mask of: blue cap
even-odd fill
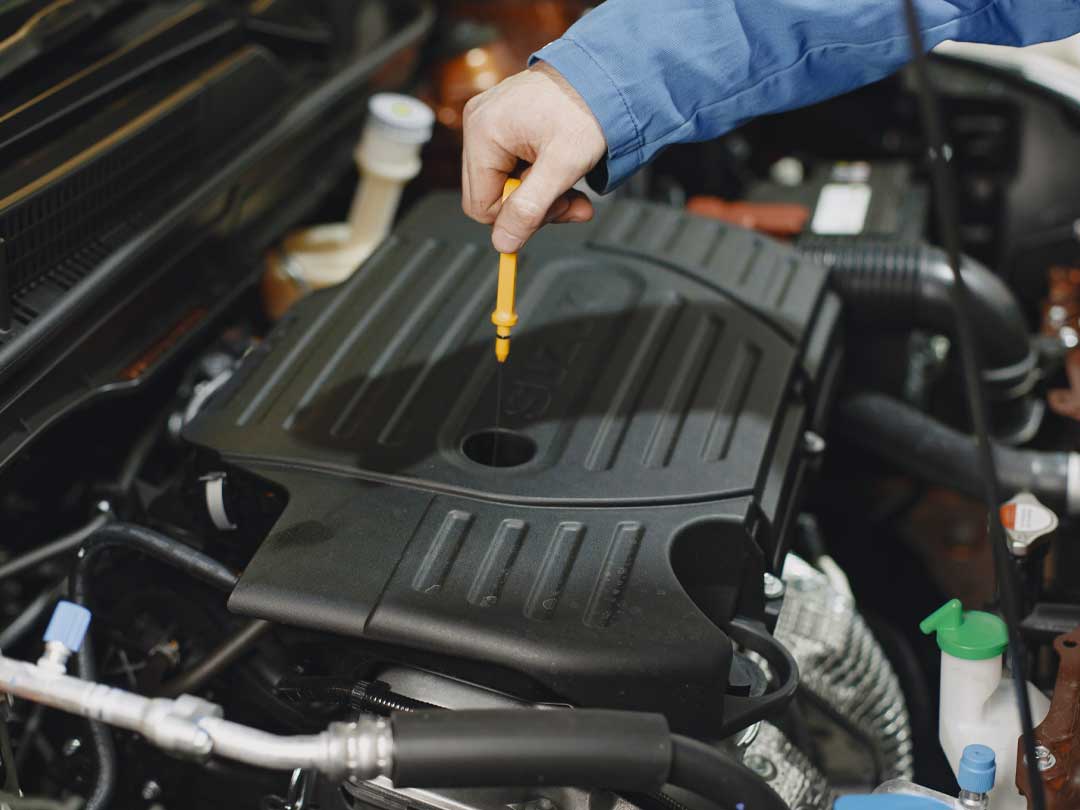
[[[82,644],[88,629],[92,615],[90,611],[84,607],[71,602],[61,600],[57,604],[43,638],[46,643],[58,642],[68,649],[73,652],[78,651]]]
[[[834,804],[834,810],[948,810],[949,805],[942,801],[930,796],[901,793],[880,793],[878,794],[855,794],[845,795],[837,798]]]
[[[987,793],[995,786],[996,764],[994,751],[989,746],[978,744],[973,744],[964,747],[957,774],[957,780],[961,789],[975,793]]]

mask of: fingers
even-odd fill
[[[516,167],[517,161],[514,156],[491,145],[485,145],[484,153],[479,155],[471,153],[467,146],[463,153],[462,174],[463,197],[462,202],[465,213],[471,218],[485,224],[493,223],[500,208],[503,186],[506,179]]]
[[[594,215],[594,208],[592,203],[586,195],[576,190],[571,190],[561,197],[549,213],[547,221],[551,223],[583,223],[591,220]]]
[[[498,252],[509,253],[517,252],[524,244],[545,222],[552,209],[578,179],[577,172],[572,168],[546,154],[542,154],[524,178],[521,185],[500,207],[494,222],[492,243]],[[581,207],[574,208],[574,202],[568,198],[564,201],[567,209],[558,215],[565,216],[575,209],[580,216]],[[475,174],[469,180],[475,184]]]
[[[539,63],[472,98],[465,108],[462,171],[462,207],[468,216],[480,222],[493,225],[492,243],[500,252],[516,252],[544,223],[549,222],[584,222],[593,216],[592,204],[584,197],[569,190],[606,152],[606,141],[599,123],[577,91],[554,69]],[[505,181],[521,162],[532,164],[517,191],[503,204],[502,193]]]
[[[466,106],[463,153],[462,158],[462,205],[465,212],[470,218],[486,224],[493,223],[500,206],[504,181],[517,166],[517,157],[501,145],[500,139],[483,116],[475,112],[475,99]]]

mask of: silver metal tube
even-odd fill
[[[85,681],[43,666],[17,661],[0,656],[0,691],[63,711],[103,722],[109,725],[137,732],[164,749],[193,756],[206,756],[211,752],[212,740],[196,723],[201,717],[221,714],[221,708],[211,703],[186,695],[176,700],[153,699],[97,683]]]
[[[331,747],[327,732],[311,735],[284,737],[241,725],[219,718],[208,718],[200,724],[210,735],[214,742],[214,753],[231,759],[256,764],[269,769],[316,769],[324,772],[330,760]]]
[[[150,699],[55,672],[50,672],[37,665],[0,657],[0,688],[9,694],[67,712],[102,721],[115,726],[141,732],[141,721],[150,704]]]
[[[334,778],[367,779],[391,773],[393,745],[390,726],[384,718],[365,717],[354,723],[334,723],[325,731],[317,735],[281,736],[225,720],[220,706],[187,694],[175,699],[151,698],[63,674],[56,665],[37,665],[0,657],[0,692],[138,733],[164,750],[201,759],[213,754],[270,769],[293,770],[297,768],[314,769]]]
[[[288,770],[298,768],[314,769],[335,778],[349,777],[367,779],[377,775],[389,775],[391,770],[392,738],[389,724],[384,718],[364,717],[357,722],[331,724],[327,730],[315,735],[282,737],[218,718],[205,718],[199,725],[212,737],[215,753],[235,760],[267,768]]]

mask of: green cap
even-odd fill
[[[958,658],[972,660],[982,660],[998,656],[1006,649],[1008,641],[1006,625],[998,616],[980,611],[964,611],[960,600],[952,599],[934,612],[920,623],[920,630],[925,634],[936,633],[938,646],[943,652]]]

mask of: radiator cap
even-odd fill
[[[937,644],[943,652],[958,658],[970,660],[985,660],[999,655],[1006,649],[1008,641],[1006,625],[998,616],[983,611],[964,611],[960,600],[952,599],[921,622],[919,628],[926,635],[936,633]]]

